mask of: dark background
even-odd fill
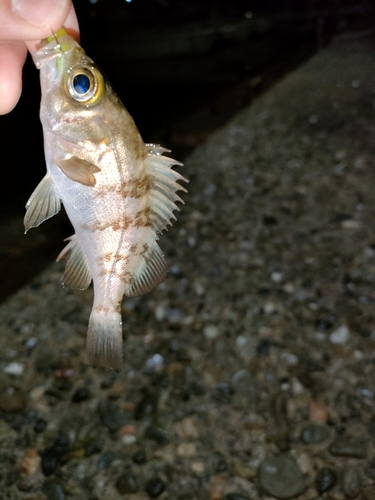
[[[372,1],[330,0],[321,1],[281,0],[258,1],[244,0],[131,0],[75,0],[75,5],[81,29],[81,42],[86,51],[109,76],[114,87],[136,122],[145,142],[157,142],[172,149],[174,157],[182,160],[213,131],[283,75],[325,46],[335,36],[356,36],[373,29],[374,6]],[[37,71],[29,57],[24,69],[24,90],[19,104],[9,115],[0,117],[0,129],[3,146],[3,172],[5,177],[0,204],[0,229],[2,240],[0,251],[0,302],[16,290],[52,260],[62,247],[62,239],[72,233],[69,223],[64,215],[59,215],[23,237],[22,220],[27,199],[45,173],[42,132],[38,117],[40,93]]]

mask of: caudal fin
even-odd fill
[[[89,363],[94,367],[103,366],[101,367],[112,368],[120,372],[122,366],[123,354],[122,324],[120,314],[116,312],[111,312],[110,314],[98,313],[93,311],[91,314],[88,328],[87,341],[87,352]]]

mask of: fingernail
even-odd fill
[[[59,15],[66,4],[66,0],[11,0],[11,7],[13,12],[29,24],[36,26],[43,26],[50,25]]]

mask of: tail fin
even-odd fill
[[[92,311],[89,322],[87,340],[87,352],[89,363],[94,367],[102,366],[108,368],[113,368],[118,371],[122,370],[123,350],[122,327],[121,316],[118,312],[102,313]]]

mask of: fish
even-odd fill
[[[184,203],[177,191],[188,191],[179,183],[189,181],[173,168],[183,164],[165,155],[171,151],[158,145],[144,143],[134,121],[101,71],[72,36],[62,28],[43,42],[32,55],[34,63],[40,71],[41,96],[40,119],[42,124],[47,172],[27,201],[24,221],[25,233],[58,213],[63,205],[75,231],[56,260],[66,259],[66,265],[62,280],[63,286],[84,290],[93,282],[94,296],[93,305],[89,320],[86,345],[88,360],[93,367],[102,366],[120,371],[123,363],[123,331],[121,309],[123,296],[136,297],[148,293],[164,279],[167,273],[167,265],[157,241],[159,236],[176,218],[174,211],[179,209],[177,202]]]

